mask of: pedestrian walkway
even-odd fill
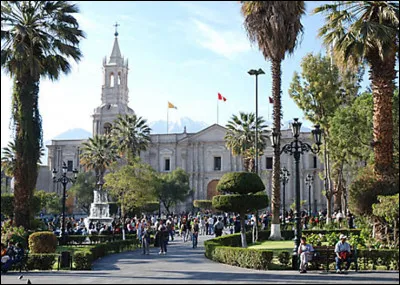
[[[167,255],[158,255],[159,248],[150,248],[150,255],[142,255],[140,250],[109,255],[95,262],[92,271],[26,272],[22,280],[17,280],[21,273],[11,272],[1,277],[1,284],[22,284],[27,282],[26,277],[34,284],[119,284],[141,283],[148,284],[162,284],[187,283],[194,284],[239,283],[243,284],[262,283],[314,283],[373,284],[399,284],[399,272],[350,272],[346,275],[340,275],[332,273],[311,272],[301,275],[296,271],[261,271],[242,268],[221,264],[211,261],[204,257],[204,241],[212,236],[199,236],[198,249],[193,249],[190,241],[183,243],[179,237],[169,243]]]

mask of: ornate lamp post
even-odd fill
[[[73,183],[75,182],[77,177],[78,171],[76,168],[72,171],[74,173],[74,177],[72,178],[67,177],[68,168],[65,163],[64,161],[63,163],[62,172],[62,176],[58,178],[57,179],[56,174],[59,172],[54,168],[52,172],[53,182],[56,183],[61,183],[63,186],[62,208],[62,220],[61,235],[61,239],[60,241],[61,245],[64,245],[66,241],[65,238],[65,217],[66,197],[66,187],[68,183]]]
[[[308,205],[309,210],[308,213],[310,217],[311,215],[311,211],[312,213],[311,206],[311,187],[313,183],[313,176],[309,174],[306,176],[305,183],[307,186],[308,184],[308,196],[309,200]]]
[[[255,131],[255,173],[259,174],[258,173],[258,75],[263,74],[265,74],[265,72],[260,68],[257,70],[252,69],[248,71],[248,74],[257,76],[256,77],[256,102],[255,100],[256,106],[256,112]]]
[[[294,121],[291,125],[294,140],[287,144],[282,147],[280,154],[284,153],[283,152],[294,156],[295,162],[295,171],[296,175],[295,180],[295,204],[296,208],[295,217],[296,226],[295,231],[295,236],[294,240],[295,244],[293,251],[293,258],[292,262],[294,270],[298,268],[296,266],[299,260],[297,257],[297,250],[300,243],[301,234],[300,215],[300,172],[299,168],[300,156],[306,152],[310,151],[315,154],[319,152],[321,143],[321,136],[322,132],[319,125],[315,125],[315,129],[312,132],[316,144],[316,148],[314,148],[310,145],[299,140],[301,124],[303,124],[297,120],[299,119],[294,117]],[[280,133],[276,132],[274,127],[271,138],[272,145],[274,148],[277,146],[280,139]]]
[[[281,169],[280,176],[280,181],[282,182],[283,186],[283,194],[282,211],[282,221],[284,226],[285,224],[285,189],[285,185],[288,183],[290,174],[286,167],[284,167]]]

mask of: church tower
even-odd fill
[[[128,107],[129,95],[129,91],[127,83],[128,79],[128,60],[126,60],[122,57],[118,42],[118,35],[117,28],[118,24],[115,24],[115,37],[112,52],[108,62],[106,56],[103,61],[103,81],[101,99],[101,105],[94,110],[93,119],[93,136],[109,132],[115,120],[120,113],[122,115],[127,114],[134,114],[134,111]]]

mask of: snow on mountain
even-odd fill
[[[195,121],[187,117],[183,117],[176,120],[168,122],[168,133],[182,133],[184,130],[185,125],[186,127],[186,132],[190,133],[197,132],[198,132],[208,127],[209,125],[204,122],[199,121]],[[150,122],[148,124],[151,128],[152,129],[151,134],[166,134],[167,132],[167,121],[165,120],[160,120],[156,121]]]

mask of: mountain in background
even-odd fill
[[[92,133],[84,129],[78,128],[74,128],[76,129],[71,129],[60,134],[53,138],[51,139],[56,140],[66,140],[83,139],[87,139],[90,137],[92,137]]]
[[[198,132],[210,126],[207,123],[199,121],[195,121],[187,117],[183,117],[176,121],[169,121],[168,124],[168,133],[182,133],[184,132],[184,128],[186,125],[186,131],[187,133],[191,133]],[[166,134],[167,132],[167,121],[165,120],[157,120],[159,121],[149,122],[148,124],[151,128],[151,134]]]

